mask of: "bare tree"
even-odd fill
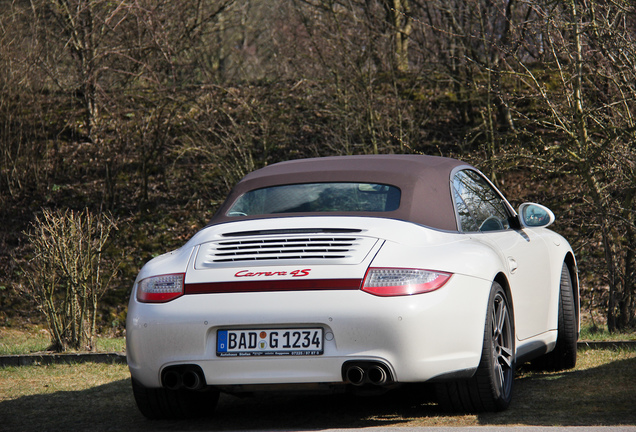
[[[569,175],[580,182],[579,193],[587,202],[576,209],[593,227],[589,235],[597,235],[605,266],[604,276],[608,287],[607,308],[608,327],[611,331],[634,324],[636,308],[634,276],[634,199],[635,181],[634,122],[636,70],[635,64],[636,38],[633,5],[628,1],[597,2],[590,0],[569,0],[561,3],[548,0],[490,2],[481,0],[412,2],[414,52],[421,57],[411,56],[415,65],[428,59],[432,71],[447,79],[439,83],[441,91],[452,89],[460,107],[462,121],[476,128],[466,130],[466,138],[485,144],[485,158],[493,162],[514,158],[513,166],[518,167],[521,159],[535,170]]]
[[[65,46],[71,62],[51,63],[44,59],[41,63],[56,84],[66,87],[66,83],[71,79],[70,85],[83,102],[85,110],[85,127],[87,136],[92,139],[99,117],[98,92],[108,50],[113,48],[108,46],[109,36],[116,32],[117,27],[126,16],[126,12],[122,5],[106,1],[74,0],[33,0],[31,6],[39,40],[46,46]],[[70,66],[69,70],[64,66]]]
[[[227,192],[244,176],[256,168],[253,152],[256,148],[256,143],[260,128],[264,125],[257,108],[243,98],[238,92],[221,88],[210,89],[208,95],[201,97],[192,103],[191,108],[184,119],[187,123],[184,136],[180,137],[181,144],[180,157],[194,157],[202,160],[219,171]],[[229,104],[224,101],[226,97],[230,99]],[[260,136],[267,142],[267,137]],[[202,123],[206,127],[199,127]]]
[[[47,185],[51,171],[46,159],[55,153],[55,149],[48,146],[47,137],[50,133],[51,123],[58,119],[59,107],[49,101],[46,94],[40,91],[42,82],[48,79],[47,75],[35,66],[36,61],[43,59],[57,59],[59,53],[54,50],[47,50],[38,43],[37,39],[29,36],[34,26],[26,4],[18,2],[5,2],[0,9],[0,68],[3,72],[0,76],[0,189],[8,193],[0,195],[0,201],[8,196],[18,197],[23,190],[36,189]]]
[[[631,2],[622,0],[600,3],[584,0],[571,0],[561,3],[536,1],[533,5],[534,32],[541,34],[545,49],[544,70],[539,70],[527,59],[516,53],[514,68],[520,72],[516,76],[535,94],[543,109],[535,111],[546,115],[531,119],[532,131],[548,131],[531,135],[537,145],[528,157],[538,162],[541,167],[571,173],[580,180],[587,205],[581,208],[599,236],[605,264],[605,279],[609,288],[608,295],[607,320],[609,331],[623,329],[635,324],[636,314],[635,207],[636,173],[636,132],[634,120],[636,105],[636,41],[633,17],[636,10]]]
[[[484,141],[486,157],[490,159],[498,152],[498,144],[503,132],[515,131],[515,126],[511,110],[510,94],[505,81],[506,57],[517,50],[519,36],[515,33],[522,25],[527,4],[523,1],[519,6],[516,0],[497,2],[479,0],[465,1],[440,1],[414,2],[413,11],[414,26],[413,39],[414,51],[419,54],[419,62],[435,65],[433,72],[440,75],[440,84],[457,101],[459,121],[467,127],[473,128],[466,139]]]
[[[390,21],[394,30],[395,46],[395,60],[396,68],[403,73],[409,70],[409,44],[412,28],[412,20],[409,0],[392,0],[389,4],[384,3],[388,13]]]

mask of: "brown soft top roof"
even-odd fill
[[[469,167],[469,165],[455,159],[421,155],[363,155],[361,156],[341,156],[293,160],[274,164],[255,171],[244,177],[234,188],[215,216],[210,220],[210,225],[240,220],[277,217],[298,216],[298,213],[255,216],[226,216],[227,212],[236,199],[248,191],[277,185],[330,182],[364,182],[386,184],[398,187],[401,191],[400,207],[394,211],[377,213],[373,212],[329,213],[327,215],[343,215],[372,216],[410,221],[437,229],[453,231],[458,231],[450,184],[451,172],[458,167]],[[325,216],[325,212],[314,215]],[[302,216],[313,215],[304,212]]]

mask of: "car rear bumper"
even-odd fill
[[[201,367],[208,385],[294,384],[303,383],[344,383],[343,364],[348,361],[376,361],[386,365],[396,382],[420,382],[457,373],[469,373],[477,367],[481,354],[486,310],[491,281],[455,274],[445,286],[434,292],[419,295],[395,297],[377,297],[358,290],[212,294],[186,295],[166,304],[145,304],[137,302],[133,293],[129,308],[127,326],[127,356],[131,375],[146,387],[161,387],[161,371],[166,367],[187,364]],[[287,328],[321,327],[324,335],[324,354],[316,356],[245,357],[218,357],[216,351],[218,329],[249,328]]]

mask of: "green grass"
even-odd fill
[[[582,325],[579,339],[586,341],[636,341],[636,331],[629,332],[611,333],[605,328],[601,328],[593,325]]]
[[[636,425],[636,412],[633,408],[636,397],[636,350],[580,350],[577,367],[570,371],[547,373],[520,371],[515,383],[512,404],[506,412],[475,415],[456,415],[442,413],[419,388],[405,389],[380,397],[357,397],[346,395],[301,395],[273,394],[244,398],[222,395],[217,409],[211,418],[186,421],[148,421],[137,411],[132,395],[128,370],[125,365],[85,364],[11,367],[0,368],[0,431],[80,430],[175,431],[200,430],[315,430],[335,428],[389,427],[468,426],[492,425],[499,426],[523,425],[530,426],[599,426]]]
[[[26,329],[22,328],[18,329],[9,327],[0,328],[0,355],[9,355],[26,354],[35,352],[44,351],[50,344],[50,338],[48,332],[36,326]]]
[[[28,325],[30,326],[12,327],[0,327],[0,355],[15,355],[36,353],[45,351],[50,346],[51,342],[48,332],[42,326]],[[125,339],[122,337],[117,338],[103,337],[97,336],[95,343],[97,352],[125,352]]]
[[[114,338],[108,337],[99,337],[99,335],[96,339],[96,352],[125,352],[125,338],[123,337]]]

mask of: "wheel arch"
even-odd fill
[[[564,265],[566,265],[571,278],[575,308],[577,327],[577,332],[580,332],[580,288],[578,276],[578,270],[576,260],[572,252],[568,252],[564,259]]]
[[[505,275],[501,271],[494,277],[494,282],[497,282],[503,288],[512,309],[513,317],[514,319],[514,301],[511,290],[509,282]]]
[[[509,304],[510,308],[510,312],[512,316],[513,332],[513,342],[515,346],[515,361],[516,359],[517,337],[516,331],[515,314],[514,297],[513,299],[511,288],[508,280],[504,273],[500,272],[494,277],[494,282],[496,282],[501,286],[505,293],[507,297]]]

